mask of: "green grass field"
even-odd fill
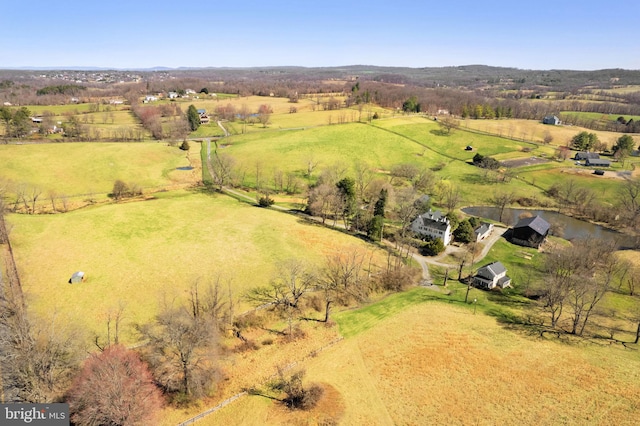
[[[157,194],[158,198],[148,201],[92,207],[60,215],[10,215],[8,220],[12,227],[12,242],[29,308],[43,316],[53,312],[74,323],[81,321],[90,333],[100,330],[104,315],[122,301],[126,306],[127,323],[147,322],[157,311],[161,297],[184,299],[190,286],[197,281],[203,284],[211,283],[219,275],[224,281],[231,280],[234,296],[239,299],[247,289],[268,283],[277,261],[292,258],[300,258],[319,266],[327,255],[343,250],[373,250],[361,240],[305,222],[295,216],[250,206],[225,196],[177,191]],[[84,284],[71,285],[66,282],[76,270],[86,271],[88,279]],[[238,307],[240,313],[248,307],[241,300]]]
[[[18,184],[39,188],[45,195],[48,190],[54,190],[58,193],[72,196],[92,193],[104,197],[110,192],[116,179],[120,179],[128,183],[134,183],[144,188],[152,189],[200,180],[200,176],[194,177],[190,171],[178,170],[179,167],[188,167],[190,163],[184,152],[175,147],[170,147],[163,143],[51,143],[34,145],[0,145],[0,161],[2,168],[0,179]],[[199,162],[196,143],[193,145],[194,161]]]

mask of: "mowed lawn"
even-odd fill
[[[53,313],[75,324],[82,324],[91,333],[107,329],[104,320],[108,312],[124,304],[128,324],[148,321],[156,314],[161,298],[185,300],[192,284],[208,285],[220,276],[226,290],[230,281],[235,299],[241,299],[247,289],[265,284],[270,280],[278,261],[291,258],[299,258],[316,265],[322,264],[326,256],[343,251],[361,250],[368,255],[373,249],[359,239],[312,224],[308,224],[296,216],[251,206],[222,195],[210,195],[178,191],[158,195],[166,197],[143,202],[105,205],[58,215],[9,215],[8,220],[12,228],[12,242],[29,310],[47,317]],[[87,273],[87,282],[71,285],[67,283],[72,273],[80,270]],[[373,257],[373,268],[377,270],[385,265],[386,257],[381,254]],[[243,300],[236,300],[238,314],[249,307]]]
[[[190,162],[185,152],[166,143],[58,143],[23,145],[0,145],[0,179],[39,188],[44,194],[51,190],[71,196],[81,194],[93,193],[105,195],[111,191],[115,180],[120,179],[130,184],[134,183],[144,188],[155,188],[180,183],[197,181],[200,177],[178,168],[190,166]],[[196,144],[194,144],[194,160],[200,165]]]
[[[640,422],[640,358],[637,352],[609,346],[561,344],[556,341],[518,334],[499,325],[494,318],[446,303],[424,302],[395,313],[321,353],[301,366],[307,369],[306,381],[324,384],[330,391],[332,412],[291,413],[261,396],[245,397],[203,420],[201,424],[314,424],[320,420],[336,422],[340,424],[402,425],[445,424],[536,424],[540,425],[633,424]],[[427,299],[429,290],[419,289]]]

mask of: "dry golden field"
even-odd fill
[[[324,415],[314,411],[307,413],[291,413],[272,401],[260,396],[245,397],[201,421],[202,425],[227,424],[318,424],[371,425],[402,424],[413,425],[436,424],[440,425],[463,424],[495,425],[500,424],[573,425],[596,424],[632,425],[640,422],[640,358],[637,351],[585,343],[565,343],[522,334],[502,327],[494,318],[466,309],[439,303],[424,303],[413,306],[354,337],[340,342],[305,363],[308,382],[318,382],[335,391],[330,393],[333,409]]]
[[[542,143],[548,131],[553,137],[552,145],[559,146],[563,146],[568,144],[573,136],[583,131],[597,134],[599,139],[611,148],[622,134],[615,132],[599,131],[573,126],[559,126],[545,125],[538,121],[534,120],[511,119],[505,120],[478,120],[468,119],[462,121],[461,127],[493,134],[506,137]],[[636,141],[636,143],[640,143],[640,137],[632,135]]]
[[[90,334],[106,331],[105,318],[109,312],[124,303],[127,323],[125,341],[135,341],[130,329],[132,324],[148,321],[157,313],[162,298],[184,300],[193,284],[208,285],[219,276],[225,284],[230,281],[238,305],[237,312],[242,312],[249,307],[241,298],[249,288],[266,284],[271,279],[278,261],[294,258],[305,260],[311,265],[320,266],[328,256],[345,250],[361,250],[367,254],[374,253],[373,266],[378,269],[386,264],[386,256],[360,239],[307,222],[293,215],[255,207],[224,196],[174,191],[156,194],[157,198],[146,201],[96,206],[58,215],[9,215],[7,219],[12,228],[11,239],[27,303],[32,312],[48,318],[54,313],[63,321],[81,325]],[[81,284],[71,285],[66,282],[78,269],[87,273],[87,281]]]

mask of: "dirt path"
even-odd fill
[[[460,247],[452,245],[448,245],[444,252],[437,256],[433,257],[429,257],[423,256],[417,253],[412,253],[412,257],[421,267],[423,272],[421,285],[435,289],[439,291],[440,287],[435,286],[429,271],[429,265],[438,266],[448,268],[457,268],[458,265],[444,262],[443,259],[452,254],[456,253],[460,253],[464,251],[464,249]],[[495,225],[490,237],[483,241],[484,246],[480,254],[474,261],[481,261],[488,253],[492,247],[502,236],[507,230],[507,228]]]

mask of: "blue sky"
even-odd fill
[[[640,0],[599,1],[589,0],[561,0],[542,2],[515,0],[438,1],[378,0],[356,1],[315,0],[165,1],[31,0],[27,2],[11,1],[0,7],[0,67],[41,67],[80,66],[135,68],[160,66],[175,67],[319,66],[366,65],[422,67],[480,64],[528,69],[570,69],[587,70],[609,68],[640,69]]]

